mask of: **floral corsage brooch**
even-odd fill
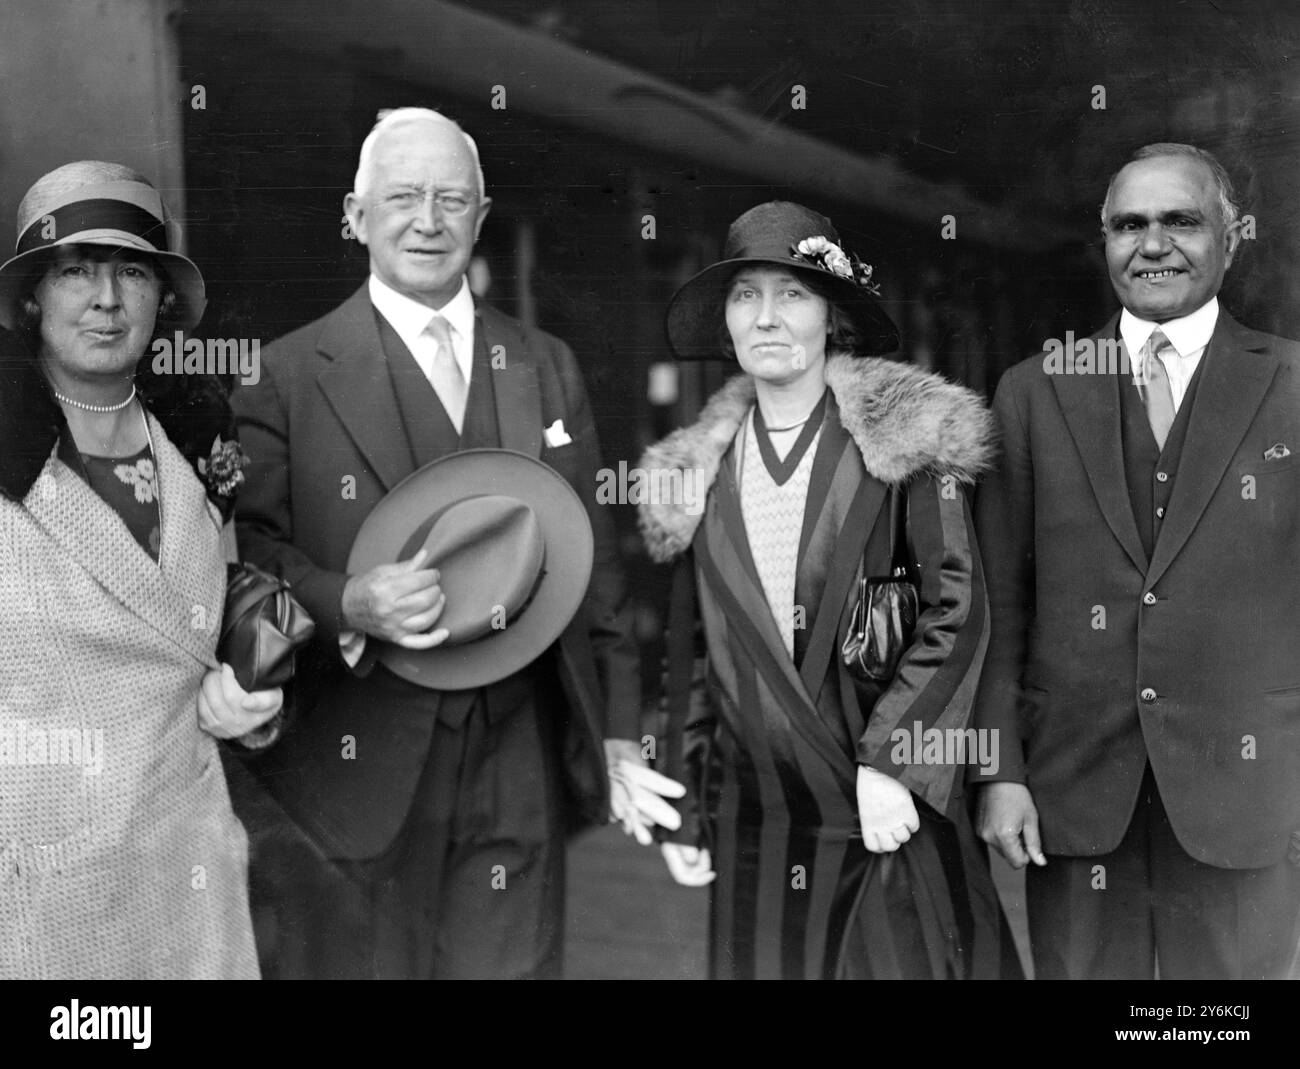
[[[209,457],[199,457],[195,464],[197,472],[205,487],[208,497],[219,510],[224,520],[229,518],[232,511],[236,494],[245,481],[244,468],[251,462],[236,439],[223,440],[219,435],[214,439]]]

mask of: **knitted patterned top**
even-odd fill
[[[780,464],[775,464],[776,457],[762,448],[760,435],[769,433],[755,424],[756,405],[741,428],[739,479],[742,515],[754,562],[770,609],[788,653],[794,656],[794,629],[797,623],[794,599],[799,547],[805,506],[821,420],[798,435]]]

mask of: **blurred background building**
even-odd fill
[[[690,419],[728,372],[726,365],[673,366],[663,337],[662,312],[674,288],[717,255],[727,223],[750,205],[782,196],[809,204],[833,218],[846,246],[873,265],[911,360],[990,393],[1004,368],[1038,350],[1044,338],[1094,330],[1115,307],[1103,266],[1097,211],[1109,175],[1135,146],[1154,140],[1190,141],[1215,151],[1233,174],[1254,227],[1223,292],[1226,305],[1249,325],[1300,339],[1300,191],[1295,180],[1300,74],[1288,62],[1300,39],[1300,9],[1285,0],[1224,4],[1135,5],[1121,1],[828,0],[819,3],[568,0],[274,0],[8,0],[0,9],[0,218],[12,221],[20,195],[43,172],[75,158],[103,158],[131,164],[153,176],[184,224],[186,246],[209,280],[209,312],[198,334],[270,340],[334,307],[366,277],[366,251],[346,235],[342,211],[361,142],[381,108],[420,104],[444,110],[477,137],[494,210],[485,227],[474,283],[487,300],[568,340],[582,362],[608,461],[634,460],[649,442]],[[631,507],[618,507],[651,687],[656,683],[663,580],[639,550]]]

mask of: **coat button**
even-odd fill
[[[1143,689],[1140,694],[1141,700],[1147,704],[1155,702],[1157,695],[1154,689],[1148,687]]]
[[[1156,515],[1158,518],[1162,518],[1165,512],[1164,507],[1157,507],[1156,511]]]
[[[1143,597],[1143,603],[1148,606],[1157,604],[1158,598],[1151,592],[1147,592]]]
[[[1162,483],[1167,482],[1169,477],[1167,473],[1163,472],[1157,472],[1155,477],[1157,481]]]

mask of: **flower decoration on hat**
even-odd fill
[[[195,465],[209,496],[222,512],[223,516],[227,516],[235,495],[246,479],[243,470],[250,462],[237,440],[231,439],[223,441],[219,434],[214,440],[210,454],[207,458],[199,457]]]
[[[802,239],[791,247],[794,256],[821,270],[855,283],[875,296],[880,296],[880,286],[872,281],[873,268],[822,235]]]

